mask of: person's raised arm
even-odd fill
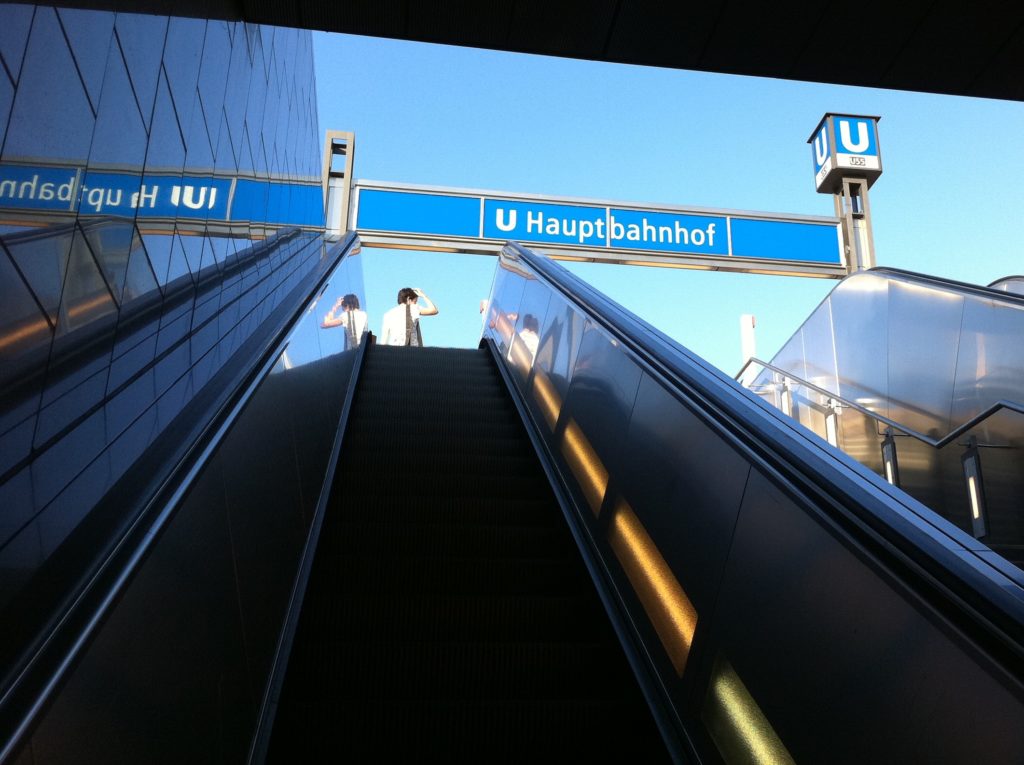
[[[343,302],[343,298],[338,298],[338,299],[330,311],[325,317],[321,325],[324,328],[334,327],[347,324],[346,323],[344,315],[340,316],[337,316],[338,309],[342,308]]]
[[[436,306],[433,302],[423,291],[418,288],[414,288],[414,291],[423,302],[424,305],[420,307],[420,316],[430,316],[437,315],[439,312]]]

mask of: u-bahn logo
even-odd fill
[[[871,181],[881,173],[881,164],[877,138],[877,118],[856,116],[827,114],[819,124],[809,141],[813,146],[812,150],[816,186],[819,191],[830,193],[843,174],[866,177]]]

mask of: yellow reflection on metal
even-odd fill
[[[697,621],[697,612],[652,539],[629,504],[623,499],[616,505],[608,533],[609,542],[650,619],[677,673],[681,676],[685,668]]]
[[[40,319],[25,325],[18,329],[10,331],[0,337],[0,349],[3,349],[29,337],[36,336],[41,337],[49,335],[50,325],[44,320]]]
[[[562,399],[546,374],[539,366],[534,370],[533,387],[534,398],[540,407],[548,428],[553,431],[557,422],[562,406]]]
[[[511,361],[515,367],[525,374],[529,371],[533,363],[533,356],[523,341],[514,338],[510,348],[509,356]]]
[[[506,315],[495,310],[492,310],[490,324],[493,328],[497,330],[501,337],[507,341],[509,341],[514,330],[514,325]]]
[[[406,250],[430,252],[457,253],[463,252],[457,248],[423,244],[407,244],[387,242],[376,242],[371,240],[362,242],[363,246],[370,248],[380,248],[398,250]]]
[[[701,264],[674,263],[654,261],[630,260],[618,261],[623,265],[682,269],[689,270],[693,270],[712,271],[717,269],[713,266]]]
[[[563,434],[561,451],[578,482],[591,509],[595,516],[599,515],[608,483],[608,472],[576,421],[570,419]]]
[[[548,257],[555,260],[578,262],[593,262],[594,259],[590,257],[581,257],[552,253],[548,253]]]
[[[708,693],[701,716],[724,761],[728,763],[754,763],[780,765],[795,763],[793,758],[729,662],[720,657],[715,663]]]

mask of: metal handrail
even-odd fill
[[[1024,414],[1024,405],[1009,400],[1001,399],[956,428],[940,439],[935,439],[830,391],[785,370],[755,357],[750,357],[735,377],[738,382],[752,363],[782,375],[786,378],[815,391],[905,434],[913,437],[935,448],[942,448],[999,411],[1004,409]]]

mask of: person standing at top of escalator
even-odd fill
[[[438,315],[438,308],[421,289],[405,287],[399,291],[397,300],[398,305],[387,311],[384,315],[380,342],[385,345],[422,347],[423,343],[419,323],[420,317]],[[418,304],[420,297],[424,302],[423,307]]]

